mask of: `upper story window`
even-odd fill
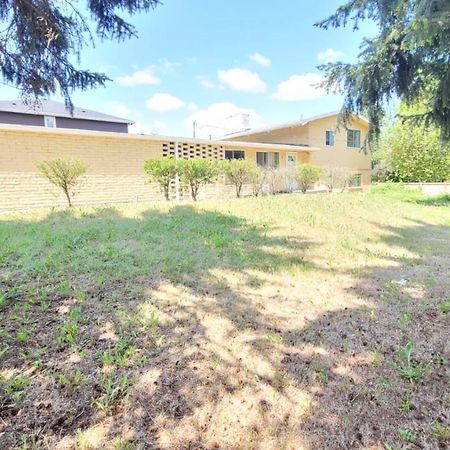
[[[360,130],[354,130],[350,129],[348,130],[347,131],[347,147],[352,148],[360,148],[361,146],[361,134]]]
[[[325,135],[325,146],[332,147],[330,146],[334,146],[335,140],[335,138],[334,131],[328,130],[326,130]]]
[[[54,128],[56,128],[56,118],[53,116],[44,116],[44,121],[45,127]]]
[[[245,152],[241,150],[226,150],[225,153],[225,159],[229,160],[236,159],[245,159]]]
[[[261,167],[272,168],[278,168],[279,166],[279,153],[277,152],[256,152],[257,165]]]

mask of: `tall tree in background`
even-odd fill
[[[383,181],[406,182],[441,182],[450,181],[450,142],[442,142],[438,128],[432,125],[426,126],[398,119],[391,124],[384,127],[373,153],[373,173],[374,180]],[[397,116],[414,116],[424,112],[424,102],[408,106],[401,104]]]
[[[352,111],[367,114],[371,122],[370,139],[378,138],[384,115],[384,106],[389,99],[397,97],[408,106],[422,99],[426,90],[427,100],[426,110],[409,118],[428,125],[433,124],[437,126],[443,139],[450,140],[450,0],[352,0],[339,7],[335,14],[315,25],[324,29],[342,27],[352,21],[354,29],[358,29],[359,24],[362,20],[369,19],[375,21],[379,28],[379,34],[373,38],[364,40],[362,44],[358,62],[354,64],[332,63],[322,66],[326,73],[325,85],[329,90],[343,93],[345,97],[342,113],[343,123],[347,123]]]
[[[67,0],[0,0],[0,72],[4,82],[19,88],[25,97],[43,97],[59,92],[65,99],[67,105],[71,107],[70,94],[74,89],[85,90],[105,83],[108,79],[105,74],[79,69],[73,64],[74,58],[78,62],[81,49],[85,46],[94,44],[94,38],[121,40],[137,35],[135,28],[117,13],[122,11],[131,14],[147,11],[158,4],[160,0],[90,0],[85,2],[85,9],[74,7],[80,3]],[[91,30],[89,23],[96,29]]]

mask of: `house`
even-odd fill
[[[332,112],[326,114],[269,127],[235,133],[226,136],[223,140],[253,142],[301,146],[314,148],[318,150],[310,154],[309,163],[326,168],[346,167],[356,173],[351,185],[367,189],[371,184],[371,156],[369,152],[362,149],[369,127],[368,120],[355,114],[346,130],[343,126],[338,128],[338,112]],[[282,167],[287,167],[298,163],[295,153],[287,153],[287,157],[284,162],[280,160],[277,166]],[[265,160],[257,159],[258,165]]]
[[[51,128],[80,129],[85,130],[124,133],[128,133],[128,128],[133,122],[129,120],[83,108],[74,107],[72,112],[66,108],[64,103],[43,99],[26,102],[21,100],[5,101],[0,101],[0,124],[36,126]]]
[[[195,139],[179,137],[134,134],[5,124],[0,124],[0,212],[5,211],[43,207],[65,206],[66,201],[62,193],[39,174],[38,166],[40,162],[56,158],[75,159],[81,160],[88,169],[74,198],[74,205],[159,201],[163,199],[159,185],[150,182],[144,171],[145,160],[158,157],[195,158],[218,160],[242,157],[266,167],[285,167],[290,161],[307,162],[318,149],[310,146]],[[235,196],[235,186],[220,180],[202,188],[199,198],[230,198]],[[175,182],[171,191],[171,198],[189,198],[188,189],[178,190]],[[253,194],[253,186],[249,184],[244,187],[242,195]]]

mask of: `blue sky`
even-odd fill
[[[267,0],[230,0],[221,2],[204,0],[165,0],[163,4],[147,14],[131,17],[140,37],[121,42],[98,42],[95,48],[86,48],[81,55],[81,67],[104,72],[113,80],[106,88],[74,93],[73,98],[76,105],[132,119],[137,123],[131,131],[186,136],[192,136],[192,121],[198,121],[198,136],[206,137],[210,134],[216,137],[247,126],[244,114],[248,114],[250,127],[269,125],[339,109],[342,99],[337,96],[329,95],[310,86],[322,78],[317,67],[320,63],[333,60],[353,61],[358,53],[358,47],[363,36],[373,34],[373,26],[367,23],[356,33],[351,28],[325,31],[314,27],[315,22],[331,14],[344,0],[287,0],[279,3]],[[0,95],[5,99],[17,97],[16,91],[1,86]]]

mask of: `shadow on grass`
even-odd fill
[[[13,373],[3,381],[0,402],[7,444],[11,449],[25,438],[28,442],[44,438],[55,444],[59,436],[73,436],[76,430],[88,427],[102,419],[95,405],[101,405],[101,411],[117,411],[119,400],[125,393],[121,387],[122,375],[136,382],[145,370],[160,372],[152,383],[153,393],[133,405],[141,410],[142,430],[147,430],[146,443],[156,439],[156,430],[149,421],[163,414],[177,420],[194,410],[196,402],[185,400],[181,390],[198,388],[204,382],[188,363],[196,358],[212,358],[211,354],[200,349],[208,343],[208,335],[199,318],[208,311],[237,309],[241,328],[252,321],[254,327],[263,327],[263,317],[246,304],[246,299],[228,288],[227,273],[237,274],[252,284],[261,286],[266,280],[246,272],[273,273],[285,270],[312,270],[313,265],[304,258],[305,251],[313,244],[296,236],[270,237],[267,226],[252,224],[241,218],[216,212],[197,210],[190,206],[176,206],[165,212],[155,209],[146,210],[131,218],[123,217],[117,208],[100,208],[93,210],[55,210],[39,221],[4,220],[0,224],[0,317],[2,333],[1,354],[1,373]],[[189,294],[194,297],[211,296],[214,300],[207,305],[196,299],[184,302],[183,297]],[[182,354],[186,344],[200,350],[188,359]],[[74,386],[75,369],[84,374],[81,386]],[[136,409],[118,415],[126,422],[136,415]],[[104,370],[105,360],[115,368],[112,375]],[[178,288],[173,292],[163,293],[168,284]],[[157,301],[154,297],[160,289],[163,294]],[[140,359],[131,367],[130,360]]]
[[[437,195],[429,196],[425,198],[414,200],[412,202],[420,205],[431,206],[450,206],[450,194],[444,194],[440,195]]]
[[[312,321],[297,334],[281,360],[282,369],[294,382],[314,397],[314,408],[299,428],[308,449],[323,448],[341,449],[358,448],[383,448],[390,449],[413,448],[447,448],[450,444],[450,392],[448,382],[450,375],[449,319],[450,269],[450,228],[417,221],[406,227],[383,227],[383,242],[418,256],[392,258],[388,266],[370,268],[362,271],[349,290],[352,295],[364,301],[363,307],[331,311]],[[410,363],[400,354],[408,342],[412,343],[413,351]],[[417,368],[417,377],[409,380],[405,373],[414,373]]]
[[[448,364],[436,357],[445,355],[448,338],[448,319],[439,308],[450,292],[448,248],[450,229],[421,222],[400,228],[383,227],[382,241],[414,254],[423,251],[419,258],[408,257],[390,258],[386,267],[363,267],[343,291],[363,306],[327,311],[309,318],[303,326],[286,326],[285,315],[296,315],[286,298],[277,299],[278,308],[268,310],[275,287],[269,285],[263,294],[252,293],[252,286],[266,287],[272,275],[291,271],[322,272],[304,253],[315,244],[298,236],[273,237],[265,224],[254,224],[235,216],[180,206],[165,211],[150,209],[128,219],[115,208],[103,208],[85,213],[78,210],[53,212],[39,222],[0,222],[0,310],[1,336],[0,361],[2,373],[14,373],[3,381],[0,396],[0,432],[6,448],[14,448],[24,441],[53,449],[65,439],[73,446],[78,431],[96,430],[110,448],[118,437],[139,448],[227,448],[300,448],[380,448],[384,445],[403,446],[400,430],[411,430],[414,445],[425,448],[445,448],[445,437],[436,435],[436,422],[448,427]],[[409,341],[414,342],[414,360],[424,365],[420,381],[413,383],[404,379],[391,364],[398,360],[398,350]],[[311,402],[299,410],[301,394]],[[75,383],[76,369],[85,376]],[[244,280],[245,289],[239,289],[239,279]]]

